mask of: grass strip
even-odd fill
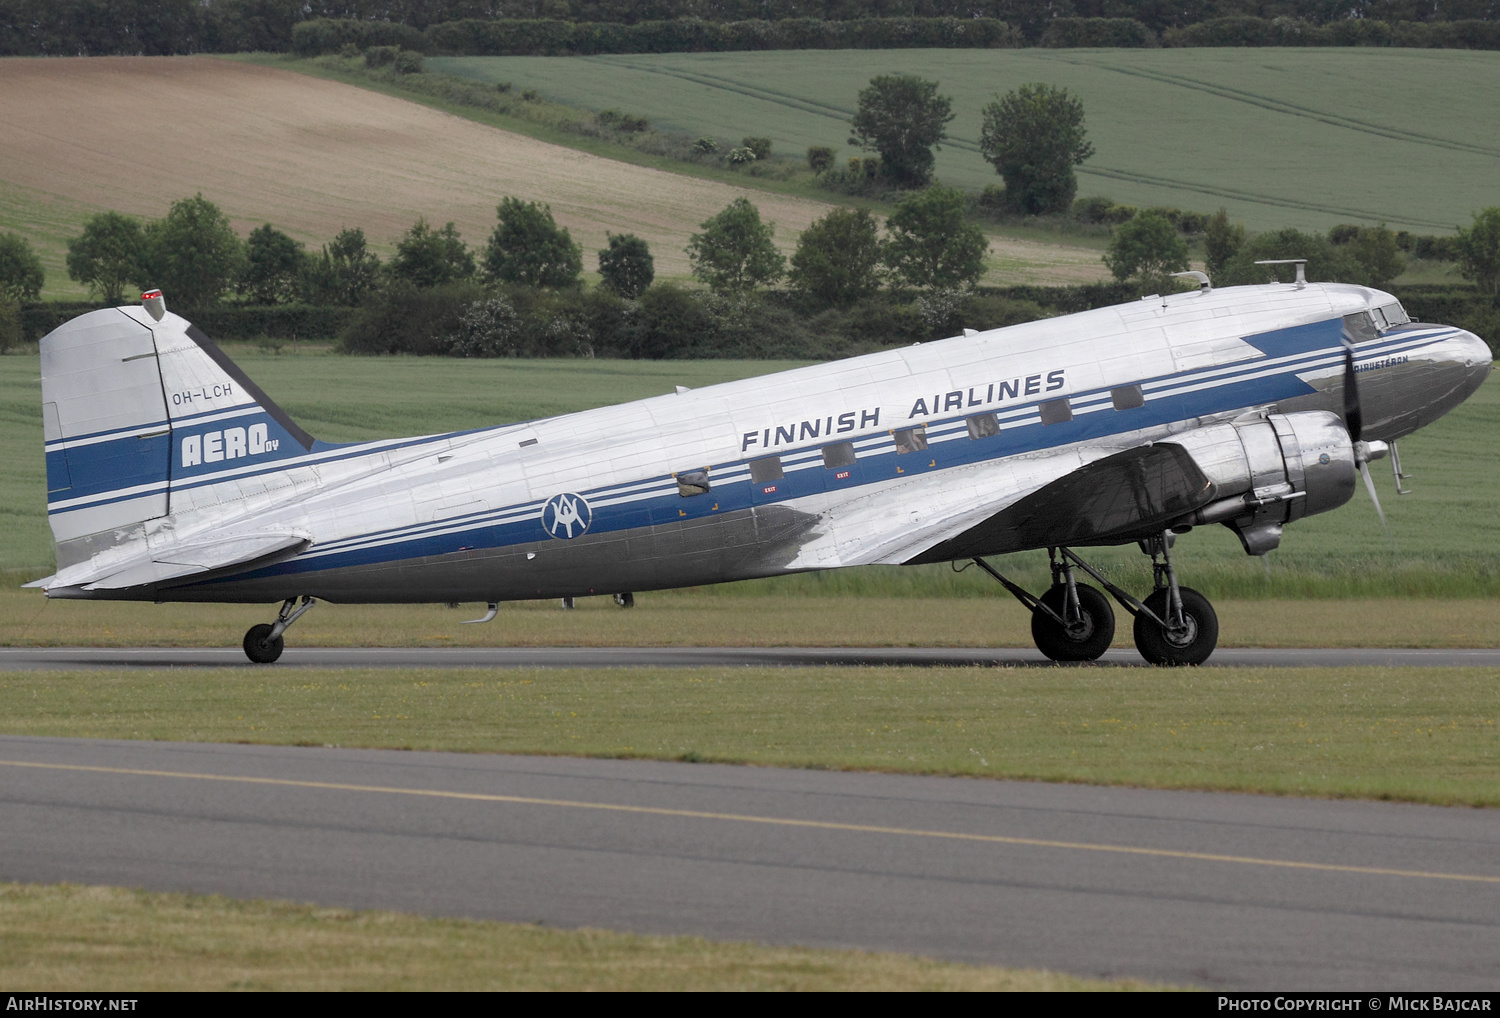
[[[288,632],[288,647],[630,646],[635,647],[729,646],[954,647],[1031,647],[1030,615],[990,582],[986,588],[922,589],[921,580],[944,581],[943,572],[890,576],[880,573],[800,577],[758,597],[756,583],[714,590],[667,591],[638,595],[635,609],[621,611],[609,597],[578,598],[575,611],[562,611],[556,601],[506,603],[495,621],[483,626],[462,624],[481,615],[481,605],[319,605]],[[1387,600],[1217,600],[1222,647],[1354,647],[1455,648],[1500,646],[1500,614],[1491,600]],[[269,606],[47,600],[36,590],[0,590],[0,646],[238,647],[246,628],[275,614]],[[1116,648],[1133,649],[1130,618],[1117,609]],[[906,596],[891,596],[877,587],[881,581],[915,586]],[[1018,576],[1034,589],[1046,589],[1043,560],[1034,576]]]
[[[0,930],[0,985],[38,991],[85,991],[107,985],[112,991],[335,990],[1105,990],[1163,989],[1132,981],[1095,981],[1047,972],[962,965],[902,955],[714,942],[694,937],[643,936],[588,929],[575,931],[487,921],[427,918],[386,911],[358,911],[273,901],[240,901],[224,897],[70,885],[0,884],[0,906],[7,918]]]
[[[1474,806],[1500,806],[1500,733],[1495,726],[1500,671],[1483,668],[1182,669],[1045,668],[280,669],[21,672],[0,674],[0,731],[16,735],[290,744],[660,759],[1395,800]]]

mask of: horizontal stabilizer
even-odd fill
[[[285,532],[258,532],[226,536],[214,540],[194,541],[171,545],[154,552],[151,557],[101,564],[93,560],[61,571],[55,576],[27,585],[52,590],[68,587],[90,590],[115,590],[154,584],[231,567],[267,564],[291,557],[312,544],[311,535],[300,531]]]

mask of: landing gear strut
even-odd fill
[[[318,602],[310,596],[303,596],[299,605],[296,598],[289,598],[284,601],[273,624],[256,624],[246,632],[242,645],[245,653],[251,662],[262,664],[272,663],[280,657],[284,648],[283,634],[287,628]]]
[[[1142,551],[1152,556],[1154,589],[1142,602],[1112,583],[1068,547],[1048,548],[1054,585],[1039,599],[1012,582],[977,556],[972,561],[998,581],[1032,613],[1032,636],[1040,652],[1055,661],[1092,661],[1100,657],[1112,642],[1116,624],[1111,604],[1098,589],[1076,582],[1074,568],[1081,568],[1134,617],[1133,636],[1139,652],[1150,663],[1160,665],[1195,665],[1207,660],[1217,645],[1218,619],[1209,601],[1199,592],[1179,585],[1170,557],[1171,534],[1166,531],[1141,541]]]

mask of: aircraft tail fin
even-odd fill
[[[159,294],[147,294],[144,305],[105,309],[74,318],[45,336],[40,343],[49,520],[58,549],[58,570],[144,537],[148,521],[172,514],[186,489],[237,469],[302,455],[311,450],[315,440],[300,428],[200,331],[180,316],[166,312]]]

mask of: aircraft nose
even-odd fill
[[[1493,356],[1489,345],[1477,335],[1464,331],[1454,341],[1453,365],[1457,368],[1461,367],[1464,373],[1464,379],[1462,387],[1464,400],[1478,390],[1489,374],[1493,363]]]

